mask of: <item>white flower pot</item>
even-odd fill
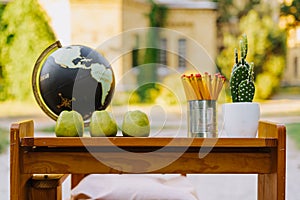
[[[256,137],[257,133],[258,124],[260,117],[260,107],[258,103],[252,102],[236,102],[234,103],[227,103],[222,105],[223,122],[224,126],[223,124],[222,136],[229,137],[247,137],[249,138]]]

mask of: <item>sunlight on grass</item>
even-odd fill
[[[286,124],[287,132],[288,136],[290,136],[295,142],[298,149],[300,149],[300,123],[293,123],[291,124]]]
[[[283,87],[279,88],[279,91],[278,92],[282,94],[289,94],[289,95],[293,94],[298,95],[300,92],[300,87],[295,87],[289,86],[291,87]]]

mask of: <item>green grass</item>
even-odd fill
[[[42,128],[41,128],[37,130],[38,132],[49,133],[54,133],[55,129],[55,126],[50,126]]]
[[[5,129],[1,128],[0,129],[0,153],[3,153],[7,148],[9,144],[9,131]]]
[[[285,94],[294,94],[298,95],[300,91],[300,87],[296,86],[294,87],[290,86],[288,87],[282,87],[278,89],[278,93]]]
[[[287,133],[295,142],[298,148],[300,149],[300,123],[292,123],[290,124],[286,124]]]

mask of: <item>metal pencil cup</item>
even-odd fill
[[[193,100],[188,102],[188,137],[203,137],[208,138],[217,137],[217,128],[216,107],[216,101],[214,100]]]

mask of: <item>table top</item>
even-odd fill
[[[21,139],[21,146],[26,147],[82,147],[86,146],[109,147],[113,146],[124,147],[163,147],[167,146],[172,147],[234,147],[277,147],[277,138],[199,138],[169,137],[25,137]]]

